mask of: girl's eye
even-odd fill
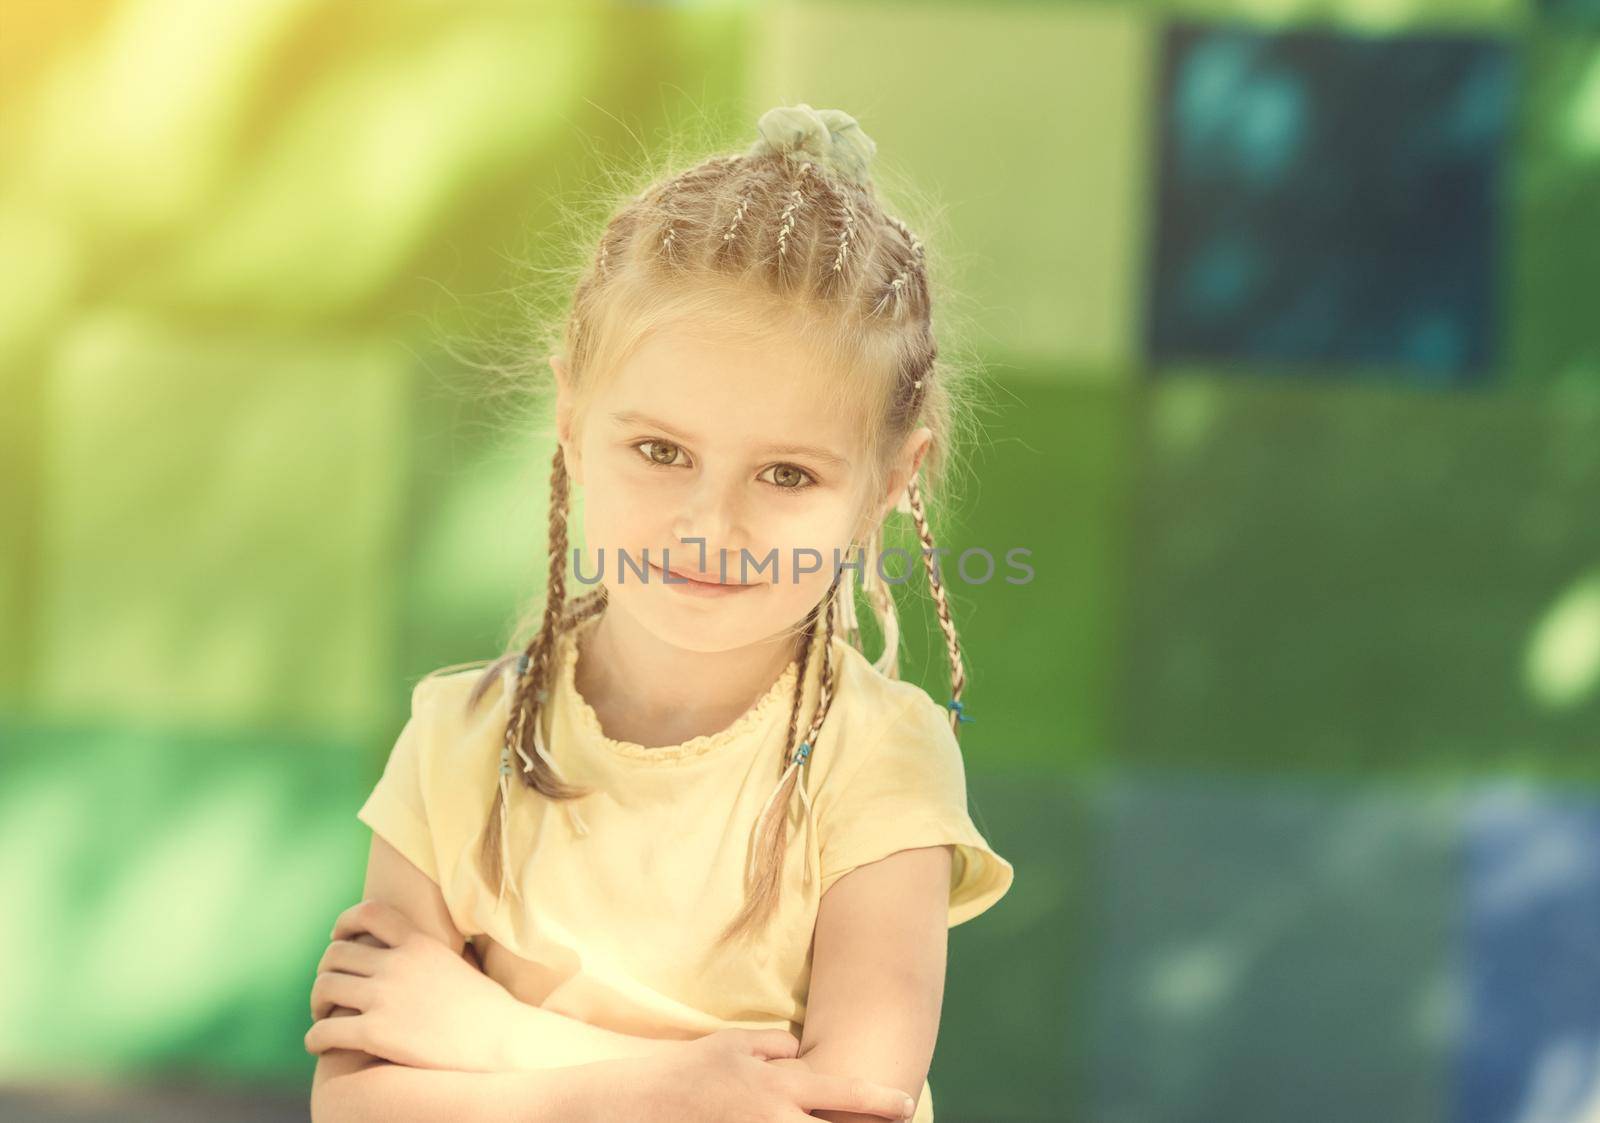
[[[651,446],[643,454],[651,466],[660,467],[673,467],[680,447],[669,442],[653,439],[637,442],[633,447],[638,448],[645,446]]]
[[[784,464],[778,464],[769,469],[774,475],[773,484],[779,489],[789,493],[801,492],[817,485],[813,477],[796,466]]]
[[[648,467],[675,468],[681,448],[670,442],[657,439],[648,439],[634,443],[631,447],[640,450]],[[807,472],[793,465],[777,464],[768,469],[775,477],[769,481],[776,489],[789,493],[801,492],[817,485],[817,481]]]

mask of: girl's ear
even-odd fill
[[[862,537],[869,535],[887,516],[900,500],[909,482],[919,468],[932,440],[932,430],[923,425],[908,436],[894,462],[890,472],[886,489],[882,495],[876,497],[867,513],[869,520]]]
[[[880,500],[878,515],[880,521],[898,503],[912,478],[916,474],[931,443],[932,431],[925,425],[913,431],[903,444],[890,478],[887,492]]]
[[[569,478],[578,485],[582,486],[581,461],[573,436],[573,420],[574,398],[569,368],[561,355],[550,355],[549,361],[557,386],[556,419],[558,440],[561,446]]]

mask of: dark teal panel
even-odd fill
[[[1499,180],[1516,74],[1513,57],[1503,42],[1457,36],[1388,38],[1315,32],[1273,34],[1232,26],[1174,25],[1166,33],[1148,335],[1149,353],[1160,362],[1207,361],[1311,367],[1310,376],[1354,376],[1365,366],[1384,377],[1424,385],[1463,385],[1485,381],[1501,358],[1497,274],[1500,264]]]

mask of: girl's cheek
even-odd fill
[[[810,548],[822,552],[825,558],[841,541],[847,530],[844,512],[836,510],[836,504],[806,504],[803,500],[780,498],[771,505],[776,508],[765,513],[766,526],[760,529],[752,527],[760,539],[784,551],[794,548]],[[782,508],[785,502],[797,508],[804,505],[812,509],[787,511]]]

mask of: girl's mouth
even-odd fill
[[[731,596],[754,588],[754,584],[742,584],[734,582],[721,583],[696,580],[673,570],[669,578],[657,564],[650,562],[649,567],[655,580],[682,594],[700,597],[722,597]]]

